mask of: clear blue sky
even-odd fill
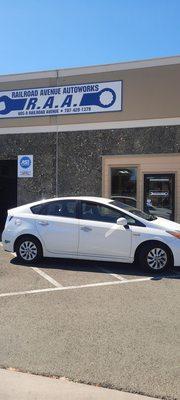
[[[180,54],[180,0],[0,0],[0,74],[4,74],[52,69],[66,67],[111,63],[124,61],[176,55]]]

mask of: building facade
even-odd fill
[[[1,225],[3,225],[7,208],[45,198],[70,195],[92,195],[116,198],[121,201],[154,214],[180,222],[180,56],[143,61],[42,72],[0,76],[0,205]],[[33,170],[31,164],[31,175],[26,174],[26,161],[31,160],[33,155]],[[21,164],[25,172],[21,176],[18,167],[18,156]]]

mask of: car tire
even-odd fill
[[[172,267],[173,267],[173,260],[170,251],[167,246],[166,247],[163,243],[153,242],[155,243],[150,243],[144,244],[144,245],[140,250],[138,256],[138,260],[140,264],[141,267],[146,270],[155,273],[160,273],[166,271]]]
[[[22,236],[17,242],[15,246],[15,251],[17,255],[18,260],[19,260],[24,263],[29,264],[35,263],[41,259],[43,254],[42,249],[41,242],[40,244],[39,240],[32,236],[26,235]]]

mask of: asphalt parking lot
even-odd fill
[[[0,368],[13,368],[38,374],[66,377],[74,381],[95,384],[106,387],[168,399],[178,399],[180,395],[179,388],[179,341],[180,323],[179,289],[180,267],[169,273],[154,277],[139,271],[138,266],[112,263],[57,259],[46,259],[34,267],[26,266],[18,263],[14,255],[5,253],[0,245],[0,312],[1,316],[0,335]]]

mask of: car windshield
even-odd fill
[[[148,221],[152,221],[157,219],[157,217],[150,214],[148,214],[140,210],[128,205],[116,200],[112,200],[110,203],[129,212],[130,212],[135,215]]]

